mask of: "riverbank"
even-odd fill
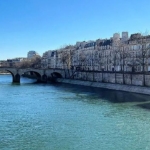
[[[68,79],[57,79],[57,82],[62,83],[73,84],[86,86],[93,87],[102,88],[114,90],[121,91],[136,93],[150,95],[150,88],[148,87],[137,86],[129,85],[116,84],[106,83],[95,82],[87,81],[76,80]]]

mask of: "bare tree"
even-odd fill
[[[21,61],[21,62],[16,64],[15,67],[20,68],[29,68],[30,66],[30,61],[26,59],[26,60]]]
[[[32,58],[31,61],[30,67],[35,68],[40,68],[41,66],[41,57],[40,56],[36,56]]]
[[[137,70],[137,66],[141,65],[140,64],[140,60],[137,58],[131,58],[131,60],[126,64],[130,67],[131,67],[132,72],[135,72]]]
[[[150,47],[148,46],[147,48],[146,44],[142,44],[141,51],[138,57],[139,57],[141,61],[142,68],[143,74],[146,70],[145,67],[146,67],[148,56],[149,58],[149,53]]]
[[[75,54],[75,49],[71,47],[71,49],[69,51],[69,63],[72,74],[72,75],[69,77],[74,78],[75,72],[76,72],[74,64],[74,59],[76,52]],[[68,65],[68,67],[69,67],[69,66]]]
[[[19,68],[40,68],[41,66],[41,57],[40,56],[36,56],[30,59],[28,59],[22,60],[22,61],[15,64],[16,67]]]
[[[141,59],[137,58],[137,54],[136,56],[134,52],[131,53],[130,51],[129,55],[127,65],[128,66],[131,68],[131,72],[136,72],[135,71],[137,70],[137,65],[138,67],[141,63],[140,64],[140,60]],[[131,73],[130,77],[131,75],[131,85],[132,83],[132,73]]]
[[[83,52],[79,54],[79,63],[81,67],[82,70],[85,70],[86,62],[86,56],[84,52]]]
[[[75,53],[75,49],[70,49],[69,54],[70,63],[70,67],[73,67],[74,69],[74,59]]]
[[[119,56],[119,52],[116,48],[116,50],[113,50],[111,54],[111,58],[110,61],[113,67],[112,69],[115,73],[115,84],[116,82],[116,67],[118,63]]]
[[[125,70],[124,65],[125,67],[125,60],[130,57],[130,55],[128,49],[129,48],[125,48],[122,44],[122,46],[120,46],[118,50],[120,51],[118,51],[119,55],[120,62],[121,70],[123,73],[123,84],[125,84],[124,74]]]
[[[150,53],[150,45],[146,45],[148,44],[145,42],[146,43],[142,42],[143,44],[141,46],[141,50],[138,56],[138,57],[140,60],[142,66],[143,78],[143,84],[145,87],[145,72],[147,71],[146,66],[147,65],[148,67],[148,59],[150,55],[149,51]]]
[[[101,74],[102,72],[102,81],[103,83],[103,71],[104,63],[105,63],[104,60],[104,52],[100,50],[100,52],[99,50],[97,54],[96,52],[95,58],[95,62],[98,66],[99,70],[102,71]]]
[[[89,56],[87,61],[89,61],[91,68],[93,76],[93,79],[92,79],[94,82],[94,76],[95,64],[95,60],[93,51],[92,51]]]
[[[65,69],[66,57],[67,57],[65,51],[62,51],[61,54],[60,61],[63,65],[63,67],[65,74],[65,79],[66,77],[66,73]]]
[[[103,51],[101,51],[98,53],[97,62],[100,70],[101,72],[103,65],[104,67],[104,60]]]
[[[70,55],[68,50],[62,50],[61,54],[60,61],[63,65],[63,67],[65,74],[65,78],[67,75],[66,69],[68,72],[69,77],[70,75],[69,71],[70,67]]]
[[[81,68],[79,69],[86,70],[88,69],[86,68],[87,64],[87,58],[85,53],[83,52],[82,51],[79,55],[79,61],[78,59],[79,63],[79,64]],[[86,81],[87,79],[88,75],[87,77],[87,71],[86,72]]]

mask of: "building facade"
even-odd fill
[[[146,36],[144,36],[139,33],[133,34],[129,37],[127,32],[122,32],[122,36],[118,33],[113,34],[113,37],[112,37],[108,39],[98,39],[94,41],[88,41],[78,42],[74,45],[70,45],[58,50],[48,51],[43,54],[42,60],[43,68],[51,68],[72,69],[86,70],[97,71],[115,71],[136,72],[145,72],[150,71],[150,35]]]
[[[10,67],[15,67],[19,66],[19,63],[27,59],[28,58],[21,57],[17,57],[19,58],[7,59],[7,66]]]
[[[0,67],[9,67],[9,65],[8,61],[4,60],[0,60]]]

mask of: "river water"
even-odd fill
[[[102,89],[90,88],[79,86],[60,84],[50,85],[52,84],[37,84],[32,80],[26,79],[22,79],[20,84],[11,84],[11,75],[0,75],[0,150],[150,150],[150,144],[150,96],[141,95]]]

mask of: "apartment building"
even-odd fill
[[[89,70],[106,71],[128,71],[133,72],[150,71],[150,35],[146,36],[144,36],[139,33],[131,34],[130,38],[128,35],[128,32],[122,32],[121,37],[119,33],[115,33],[111,38],[107,39],[98,39],[94,41],[90,41],[76,42],[76,44],[72,46],[67,46],[61,49],[50,51],[45,52],[43,55],[42,60],[44,65],[43,66],[52,68],[73,69]]]

